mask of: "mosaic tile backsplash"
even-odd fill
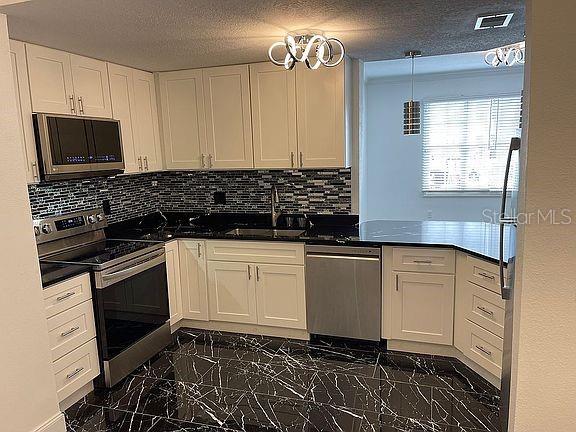
[[[280,199],[280,207],[284,212],[297,213],[349,214],[351,210],[351,169],[325,169],[320,170],[288,170],[163,172],[56,182],[29,186],[29,193],[33,217],[38,218],[99,207],[106,198],[110,201],[112,212],[108,219],[112,223],[143,215],[158,209],[169,211],[241,212],[268,213],[270,209],[270,188],[276,184]],[[226,192],[226,204],[215,204],[213,192]]]

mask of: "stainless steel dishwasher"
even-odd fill
[[[381,248],[337,246],[306,246],[306,298],[308,331],[312,334],[380,341],[381,317]]]

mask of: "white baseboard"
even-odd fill
[[[264,326],[249,324],[232,323],[211,321],[198,321],[186,319],[183,319],[171,327],[172,333],[179,328],[188,328],[197,329],[249,334],[276,337],[282,337],[294,339],[307,340],[310,338],[309,333],[305,330],[282,328]]]
[[[66,432],[65,418],[63,413],[59,413],[53,417],[42,425],[35,429],[33,432]]]

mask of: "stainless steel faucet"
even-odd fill
[[[279,203],[279,196],[275,185],[273,185],[271,191],[271,211],[272,227],[276,229],[278,219],[281,214],[281,210],[277,210],[276,205],[280,204]]]

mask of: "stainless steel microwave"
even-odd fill
[[[99,176],[112,175],[123,172],[125,166],[122,147],[120,124],[118,120],[58,115],[37,113],[33,115],[35,134],[42,180],[48,181]]]

